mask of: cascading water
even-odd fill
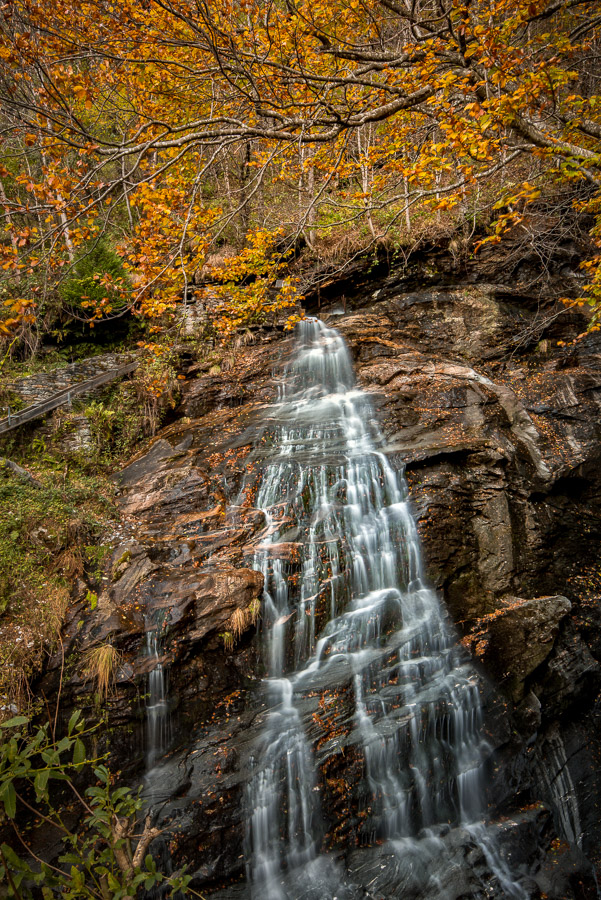
[[[248,818],[246,845],[252,896],[267,900],[345,896],[334,864],[320,852],[322,820],[319,775],[301,713],[303,699],[327,687],[350,686],[354,705],[349,742],[363,758],[363,841],[385,841],[402,855],[417,848],[440,852],[439,828],[462,824],[480,845],[503,893],[514,898],[526,895],[509,874],[481,823],[483,762],[490,752],[479,731],[482,718],[478,678],[465,653],[458,645],[435,593],[424,585],[419,539],[408,505],[407,487],[384,456],[370,398],[357,388],[349,354],[341,335],[313,318],[298,325],[298,343],[260,447],[260,482],[253,504],[264,512],[266,524],[252,564],[264,573],[264,640],[268,713],[263,740],[247,792]]]
[[[161,659],[162,645],[162,630],[164,626],[164,616],[152,622],[147,628],[146,635],[146,653],[151,661],[151,668],[148,675],[148,683],[146,703],[147,730],[146,745],[146,762],[147,770],[151,770],[166,749],[170,739],[170,728],[166,673]]]

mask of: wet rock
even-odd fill
[[[499,594],[509,589],[514,568],[513,545],[513,537],[510,521],[508,502],[506,494],[500,491],[485,498],[480,510],[481,514],[473,517],[472,524],[477,546],[478,569],[482,582],[487,585],[489,590]]]
[[[501,611],[486,625],[486,646],[483,657],[484,664],[493,675],[501,690],[517,704],[524,699],[526,680],[550,655],[562,621],[571,609],[571,604],[565,597],[555,596],[522,601],[517,598],[510,602],[506,611]]]
[[[593,736],[599,726],[599,711],[598,706],[583,720],[581,716],[573,721],[551,721],[541,733],[539,739],[533,747],[532,772],[535,777],[539,795],[549,807],[552,812],[557,834],[561,840],[555,841],[556,846],[564,843],[563,852],[569,847],[588,859],[590,864],[598,867],[601,863],[601,826],[598,809],[598,797],[601,790],[601,773],[597,764],[598,748]]]
[[[531,301],[501,284],[478,285],[475,298],[468,288],[402,293],[392,275],[377,292],[377,303],[360,296],[350,304],[361,308],[336,321],[353,349],[361,385],[376,394],[388,442],[386,449],[405,465],[421,529],[430,576],[442,588],[456,619],[463,623],[494,610],[504,593],[530,596],[567,591],[566,578],[582,560],[592,561],[592,549],[601,532],[588,511],[601,495],[598,476],[598,412],[601,399],[598,357],[593,336],[585,340],[572,363],[565,360],[554,343],[545,355],[500,357],[533,315]],[[477,346],[465,337],[477,331]],[[586,541],[578,542],[585,521]]]
[[[159,438],[151,445],[149,450],[144,453],[119,472],[117,482],[122,486],[131,485],[155,473],[161,462],[177,455],[177,452],[167,440]]]
[[[534,691],[530,690],[515,709],[515,717],[522,735],[528,738],[537,731],[541,724],[542,719],[541,712],[542,707],[541,702]]]
[[[250,569],[239,569],[229,568],[201,573],[199,579],[200,583],[195,592],[193,619],[185,634],[185,640],[192,642],[201,640],[211,633],[224,628],[236,610],[246,610],[254,600],[258,600],[261,596],[263,587],[263,577],[261,573]]]
[[[123,575],[131,562],[132,553],[130,549],[125,549],[113,565],[111,573],[113,582],[117,582]]]
[[[596,695],[601,679],[601,667],[592,655],[582,637],[573,626],[563,630],[556,642],[544,669],[540,674],[535,689],[543,701],[546,717],[562,716],[575,704],[586,704],[587,700]]]
[[[348,856],[349,878],[365,892],[359,895],[380,900],[396,897],[420,900],[443,897],[447,900],[461,900],[466,897],[483,899],[492,897],[513,896],[532,898],[538,895],[536,883],[526,873],[531,870],[537,854],[540,832],[549,815],[545,808],[539,807],[489,828],[480,825],[443,830],[438,834],[422,835],[420,840],[407,839],[381,846],[355,851]],[[508,871],[516,873],[513,880]],[[549,894],[558,899],[559,895]]]
[[[503,853],[536,881],[525,888],[560,900],[589,898],[590,867],[581,854],[596,861],[601,840],[598,809],[601,726],[596,704],[601,643],[601,605],[593,583],[601,537],[601,522],[594,512],[601,503],[601,339],[591,335],[567,353],[556,345],[583,330],[583,322],[511,283],[516,280],[488,256],[479,265],[486,279],[477,284],[458,284],[453,265],[441,276],[423,264],[418,273],[361,276],[356,292],[347,284],[348,314],[331,318],[350,344],[360,386],[374,395],[385,436],[385,450],[397,466],[404,466],[424,548],[428,578],[440,590],[460,632],[483,641],[482,666],[504,697],[487,687],[485,733],[496,753],[491,773],[491,805],[507,817],[498,834]],[[110,708],[115,758],[139,778],[144,734],[142,696],[150,662],[144,651],[147,620],[160,613],[165,619],[164,661],[169,673],[174,742],[155,779],[164,790],[160,816],[177,837],[174,862],[188,864],[197,890],[225,898],[248,895],[234,883],[243,876],[244,789],[267,709],[257,686],[261,662],[248,630],[230,650],[219,637],[236,611],[245,611],[261,594],[260,576],[249,568],[263,522],[249,485],[250,451],[276,389],[272,371],[287,342],[258,338],[238,355],[235,365],[216,372],[203,363],[187,375],[178,420],[120,474],[120,502],[131,536],[114,549],[96,611],[75,608],[68,628],[70,645],[110,637],[127,657]],[[385,847],[353,847],[359,830],[357,792],[364,773],[352,740],[353,707],[346,694],[351,674],[341,668],[331,734],[324,738],[318,685],[301,710],[326,783],[323,794],[328,847],[349,855],[354,881],[339,886],[353,898],[411,897],[417,867],[430,864],[437,880],[423,900],[486,895],[490,871],[484,851],[458,829],[440,837],[448,865],[393,857]],[[293,575],[296,534],[290,533],[277,552]]]

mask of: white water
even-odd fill
[[[464,825],[485,854],[504,896],[525,896],[496,853],[481,821],[483,762],[490,752],[480,732],[482,716],[478,678],[466,655],[459,648],[436,594],[424,584],[419,537],[408,505],[407,486],[379,449],[381,438],[369,397],[357,388],[348,351],[341,336],[316,319],[299,324],[297,346],[259,450],[265,455],[254,505],[264,511],[266,524],[252,565],[265,574],[264,635],[268,718],[247,794],[248,818],[246,845],[252,896],[264,900],[294,900],[299,896],[335,897],[336,869],[320,852],[322,814],[319,801],[319,777],[299,707],[310,692],[351,684],[354,709],[349,743],[360,751],[364,761],[364,841],[386,840],[401,853],[432,842],[438,825]]]
[[[147,770],[151,770],[166,750],[170,736],[170,725],[166,674],[161,658],[162,647],[161,632],[163,621],[154,621],[146,632],[146,654],[151,660],[151,668],[148,675],[146,706],[147,733],[146,738],[146,764]]]

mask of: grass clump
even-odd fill
[[[248,618],[247,620],[246,610],[236,609],[228,621],[229,629],[233,635],[234,639],[237,641],[246,629]]]
[[[96,687],[96,692],[102,699],[106,700],[115,681],[117,671],[121,661],[121,654],[110,642],[106,642],[90,649],[84,655],[84,665],[83,672],[85,680],[94,680]]]
[[[260,612],[260,600],[255,598],[246,609],[238,608],[232,613],[226,624],[227,628],[225,633],[221,635],[226,649],[231,650],[240,639],[242,635],[251,625],[255,625],[258,619]],[[226,641],[226,634],[228,637]]]
[[[252,625],[256,625],[260,614],[261,606],[261,602],[259,598],[255,598],[250,603],[247,611],[250,617],[250,622]]]
[[[0,623],[0,721],[10,718],[16,713],[26,710],[35,700],[30,688],[30,680],[40,671],[47,656],[56,650],[60,643],[61,628],[69,602],[69,592],[64,584],[53,583],[46,586],[45,595],[32,595],[27,604],[3,617]]]
[[[235,641],[233,633],[227,630],[219,635],[223,641],[224,648],[228,653],[234,649]]]

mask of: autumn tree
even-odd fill
[[[569,185],[574,205],[598,218],[601,214],[601,99],[597,71],[601,3],[579,0],[327,0],[127,0],[117,6],[101,0],[74,5],[73,0],[15,0],[5,6],[0,45],[3,131],[0,175],[6,235],[1,250],[9,317],[5,330],[36,313],[40,300],[99,236],[108,230],[131,275],[130,307],[161,320],[189,288],[201,290],[194,273],[221,268],[217,283],[228,287],[232,323],[260,313],[263,288],[248,305],[249,282],[281,274],[282,257],[301,233],[310,247],[353,230],[359,237],[349,251],[358,252],[375,243],[410,235],[424,222],[476,223],[476,204],[498,209],[490,241],[524,221],[543,191]],[[601,301],[600,258],[588,260],[588,295],[596,309]],[[113,315],[110,299],[90,310],[90,316]],[[289,286],[276,303],[292,302]],[[601,227],[595,227],[592,238],[601,242]]]

